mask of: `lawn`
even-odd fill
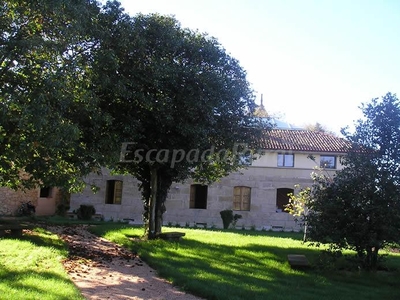
[[[17,239],[13,238],[4,237],[0,239],[0,299],[14,299],[19,300],[23,299],[58,300],[84,299],[81,295],[79,291],[69,279],[60,261],[66,257],[68,253],[64,244],[57,236],[39,228],[34,231],[35,235],[25,235]]]
[[[144,233],[142,228],[118,224],[106,224],[94,227],[93,232],[131,249],[158,271],[160,275],[185,290],[207,299],[336,299],[400,299],[400,290],[398,286],[400,275],[400,256],[393,254],[387,256],[384,263],[388,270],[370,273],[354,270],[328,268],[329,264],[320,256],[321,251],[313,247],[309,247],[301,242],[301,235],[296,233],[287,233],[240,231],[233,232],[180,228],[165,228],[164,231],[183,231],[187,235],[179,242],[169,242],[158,240],[145,242],[134,239]],[[287,254],[305,254],[313,265],[310,270],[292,270],[287,261]]]

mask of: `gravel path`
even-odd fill
[[[50,231],[55,233],[68,244],[70,253],[69,258],[63,262],[66,269],[71,279],[80,290],[86,299],[110,299],[114,300],[125,299],[142,300],[140,299],[169,300],[179,300],[183,299],[194,300],[200,300],[201,298],[182,292],[167,281],[158,277],[156,271],[151,268],[137,256],[128,250],[106,240],[98,237],[92,234],[86,230],[87,226],[82,225],[74,227],[53,226],[46,228]]]

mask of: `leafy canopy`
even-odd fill
[[[106,115],[102,113],[98,103],[98,98],[89,90],[94,51],[99,47],[97,25],[101,12],[95,1],[85,0],[35,1],[7,0],[0,3],[0,185],[15,188],[29,188],[38,184],[67,187],[79,187],[82,175],[94,170],[106,159],[110,143],[102,129],[110,122]]]
[[[365,119],[357,120],[354,133],[343,130],[343,134],[352,143],[352,147],[342,161],[344,168],[336,173],[334,177],[319,176],[315,177],[315,182],[311,189],[302,191],[308,212],[305,218],[309,226],[307,239],[314,242],[329,243],[335,249],[350,249],[355,250],[363,266],[367,268],[376,268],[378,263],[378,251],[390,243],[398,243],[400,239],[400,153],[399,149],[400,135],[400,103],[395,94],[388,93],[380,99],[374,99],[369,103],[361,105]]]
[[[155,187],[151,187],[152,173],[157,181],[156,203],[159,220],[164,210],[163,204],[172,181],[181,181],[191,177],[203,182],[212,182],[240,167],[240,157],[234,153],[235,144],[240,143],[250,148],[255,147],[257,136],[261,133],[260,122],[252,116],[255,106],[253,93],[246,79],[246,73],[241,67],[239,62],[226,53],[225,49],[215,39],[204,34],[181,27],[178,21],[172,17],[155,14],[146,15],[140,14],[130,18],[114,3],[109,3],[106,9],[114,19],[112,23],[118,25],[104,29],[104,34],[101,41],[102,51],[96,52],[93,82],[94,92],[102,97],[101,108],[112,117],[113,121],[110,131],[120,142],[133,142],[130,154],[133,162],[120,164],[116,171],[129,173],[141,181],[145,207],[149,207],[152,193]]]

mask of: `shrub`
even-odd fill
[[[66,204],[62,203],[61,203],[57,205],[56,210],[56,214],[60,216],[66,216],[67,211],[70,209],[70,206]]]
[[[77,215],[78,219],[85,220],[90,220],[92,216],[96,213],[96,211],[93,205],[80,205],[80,206],[77,210]]]
[[[224,229],[228,229],[231,224],[235,227],[237,222],[242,216],[238,214],[233,215],[233,211],[231,210],[222,210],[224,211],[220,211],[220,213],[223,223],[223,227]]]

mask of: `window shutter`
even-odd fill
[[[241,210],[241,191],[240,187],[234,187],[234,193],[233,206],[233,210]]]
[[[250,210],[250,204],[251,192],[251,188],[247,187],[242,187],[242,210]]]
[[[190,188],[190,208],[195,208],[195,201],[196,187],[195,185],[191,185]]]
[[[114,203],[117,204],[121,204],[122,200],[122,186],[123,182],[121,181],[115,181],[114,190]]]

